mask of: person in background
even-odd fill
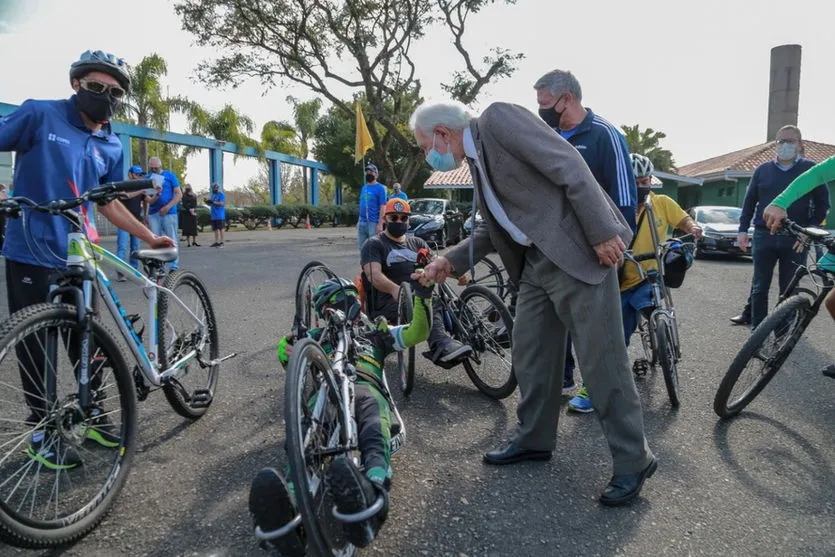
[[[0,215],[0,249],[2,249],[3,242],[5,237],[6,215],[4,213]],[[5,184],[0,184],[0,202],[9,198],[6,188]]]
[[[161,234],[173,239],[176,245],[179,237],[178,228],[177,206],[182,196],[178,179],[175,174],[167,170],[163,170],[160,157],[150,157],[148,164],[148,179],[156,175],[161,175],[163,179],[162,187],[152,196],[148,200],[149,205],[147,218],[150,229],[157,235]],[[170,263],[169,269],[173,271],[179,268],[179,257]]]
[[[401,184],[395,183],[392,187],[393,190],[391,196],[390,194],[389,199],[398,198],[396,199],[408,200],[408,195],[404,192],[402,190]]]
[[[385,186],[376,181],[379,173],[375,164],[367,164],[365,170],[365,176],[366,184],[362,187],[359,197],[359,218],[357,227],[358,233],[358,246],[360,250],[367,239],[381,232],[383,228],[383,209],[387,200],[387,192]]]
[[[140,241],[139,237],[132,235],[126,230],[117,227],[117,256],[124,261],[129,262],[134,269],[139,269],[139,261],[131,255],[140,248]],[[145,221],[143,213],[145,192],[143,190],[126,194],[126,199],[120,201],[135,218],[141,223]],[[134,180],[142,179],[145,175],[140,166],[134,165],[129,169],[128,174],[129,179]],[[117,272],[116,281],[123,282],[127,280],[121,272]]]
[[[540,77],[534,85],[536,91],[540,118],[579,151],[596,180],[615,203],[634,233],[636,225],[637,195],[635,179],[632,170],[629,150],[624,137],[619,129],[582,104],[582,88],[576,77],[569,71],[553,70]],[[572,352],[572,340],[570,334],[567,341],[566,361],[564,371],[563,394],[567,395],[574,391],[576,384],[574,378],[575,362]]]
[[[182,225],[183,235],[187,243],[187,247],[195,246],[198,247],[201,245],[197,242],[197,217],[196,213],[197,203],[197,198],[190,184],[186,184],[182,200]]]
[[[755,329],[768,313],[768,298],[775,266],[779,263],[779,284],[780,292],[784,291],[799,265],[804,265],[807,257],[805,248],[789,236],[778,236],[770,234],[763,216],[764,209],[796,178],[816,165],[813,161],[801,157],[802,137],[800,129],[789,124],[778,130],[775,145],[775,159],[762,164],[755,170],[747,189],[739,224],[738,242],[741,250],[746,251],[749,244],[748,231],[752,221],[755,227],[752,255],[754,268],[751,296],[751,327]],[[819,226],[829,208],[828,190],[825,185],[820,185],[792,205],[789,218],[801,226]],[[810,214],[810,203],[815,204],[815,215]]]
[[[205,201],[211,207],[210,218],[215,237],[215,241],[210,247],[224,248],[224,231],[226,212],[226,198],[225,194],[221,189],[218,183],[212,185],[212,192],[211,197]]]

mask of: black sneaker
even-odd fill
[[[380,511],[370,519],[361,522],[351,523],[343,522],[343,529],[347,539],[355,546],[360,548],[365,547],[373,541],[387,516],[388,508],[388,492],[382,485],[372,482],[361,473],[349,458],[342,456],[335,458],[326,476],[326,485],[332,496],[339,512],[346,515],[356,514],[369,508],[377,501],[378,497],[384,497],[384,504]]]
[[[210,247],[218,247],[219,243],[217,242],[216,242],[212,244],[211,243]]]
[[[224,246],[224,242],[220,242],[217,247],[219,248],[223,248]]]
[[[42,430],[37,430],[32,433],[30,443],[27,452],[28,456],[48,469],[56,471],[72,469],[81,465],[82,461],[80,457],[73,447],[69,445],[58,435],[54,432],[48,435]]]
[[[822,371],[823,375],[831,378],[835,378],[835,364],[825,367]]]
[[[441,348],[437,357],[437,361],[444,363],[448,363],[458,361],[463,359],[472,353],[472,348],[455,340],[451,340],[442,348]]]
[[[296,517],[297,511],[291,497],[289,488],[283,477],[274,468],[263,468],[255,477],[252,482],[249,497],[249,509],[255,525],[264,533],[275,531],[289,523]],[[260,545],[263,549],[268,550],[277,549],[280,555],[291,557],[303,557],[305,553],[305,546],[301,526],[295,530],[279,538],[271,540],[263,540]]]
[[[94,407],[91,411],[89,420],[87,422],[87,428],[86,437],[107,448],[114,448],[119,446],[121,441],[120,429],[112,423],[108,416],[104,414],[101,408]]]

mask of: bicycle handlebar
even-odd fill
[[[89,189],[80,196],[75,198],[53,200],[43,203],[38,203],[26,197],[13,197],[0,202],[0,211],[15,217],[23,207],[27,207],[35,211],[47,213],[57,214],[69,211],[89,201],[100,203],[108,202],[118,198],[123,194],[153,188],[153,181],[149,179],[141,179],[139,180],[130,180],[108,183]]]
[[[812,242],[821,243],[831,250],[835,250],[835,239],[828,231],[815,227],[804,227],[785,217],[782,221],[783,228],[789,235],[793,235],[797,240],[805,243]]]

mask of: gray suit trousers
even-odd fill
[[[630,474],[638,472],[648,465],[652,457],[645,438],[641,405],[631,371],[624,341],[617,273],[613,269],[600,284],[590,285],[572,277],[554,264],[535,246],[526,249],[523,269],[519,287],[513,339],[512,361],[519,385],[521,396],[517,411],[519,423],[514,441],[519,446],[526,449],[551,451],[555,450],[567,336],[570,332],[576,351],[579,367],[612,454],[614,474]]]

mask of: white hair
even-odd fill
[[[570,93],[578,101],[582,101],[582,90],[579,81],[570,71],[554,70],[547,73],[538,79],[534,85],[534,90],[547,89],[553,96],[558,98],[566,93]]]
[[[155,162],[162,166],[162,163],[160,158],[155,156],[150,158],[149,158],[148,162],[149,166]]]
[[[445,126],[453,130],[461,130],[467,127],[474,116],[465,105],[455,101],[431,103],[424,103],[417,108],[411,118],[410,125],[413,130],[419,129],[423,132],[430,133],[436,126],[441,125]]]

